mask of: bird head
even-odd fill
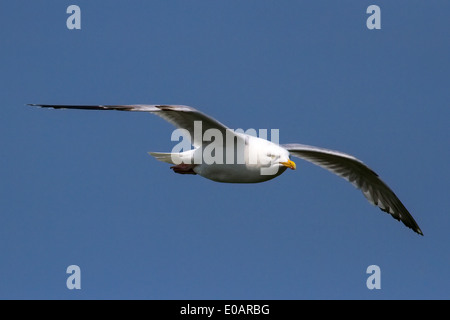
[[[297,165],[290,159],[289,155],[289,151],[276,144],[270,142],[260,149],[260,162],[262,165],[261,170],[261,174],[266,174],[270,175],[274,174],[277,175],[282,173],[288,168],[295,170]]]

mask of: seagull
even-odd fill
[[[190,142],[194,148],[180,152],[163,153],[159,152],[148,152],[158,160],[172,164],[171,168],[175,173],[199,175],[203,177],[217,182],[232,183],[255,183],[267,181],[280,175],[288,169],[296,170],[296,165],[289,157],[293,156],[308,161],[325,169],[345,179],[361,191],[368,201],[404,224],[420,235],[424,235],[415,220],[395,194],[379,177],[375,172],[360,160],[353,156],[343,152],[302,144],[280,144],[252,135],[232,130],[213,118],[191,107],[182,105],[66,105],[28,104],[37,107],[59,109],[108,110],[149,112],[156,114],[183,131],[190,138]],[[228,154],[232,155],[231,161],[195,161],[201,159],[202,154],[217,140],[205,139],[205,135],[208,130],[232,138],[233,144],[215,144],[223,149],[215,149],[216,154],[222,152],[222,159],[220,153],[214,160],[221,160]]]

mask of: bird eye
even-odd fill
[[[269,153],[268,152],[267,156],[273,159],[277,158],[276,157],[276,155]]]

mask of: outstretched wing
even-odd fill
[[[31,106],[37,106],[45,108],[62,109],[104,110],[133,111],[148,112],[153,113],[161,117],[175,126],[179,128],[186,129],[190,135],[192,143],[195,147],[200,147],[202,144],[202,140],[204,132],[209,129],[217,129],[221,131],[224,138],[226,135],[227,126],[191,107],[182,105],[59,105],[37,104],[28,104]],[[197,132],[202,134],[194,134],[194,124],[199,120]]]
[[[300,144],[286,144],[281,146],[286,148],[292,155],[308,161],[330,171],[352,183],[356,187],[361,190],[365,197],[373,204],[377,206],[382,210],[390,214],[396,219],[402,221],[405,225],[421,235],[423,234],[418,225],[406,208],[390,188],[380,179],[376,173],[355,157],[342,152],[311,146]]]

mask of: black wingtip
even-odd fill
[[[424,236],[423,232],[421,230],[418,226],[410,226],[406,225],[413,230],[413,231],[422,236]]]
[[[30,106],[35,106],[43,108],[58,109],[71,109],[92,110],[108,110],[129,111],[133,111],[136,109],[134,105],[61,105],[39,104],[27,104]],[[135,110],[138,111],[140,110]]]
[[[27,104],[30,106],[35,106],[43,108],[58,109],[75,109],[94,110],[103,110],[108,109],[107,106],[97,105],[59,105],[41,104]]]
[[[422,236],[424,236],[423,232],[421,230],[416,223],[414,226],[412,226],[405,224],[406,223],[402,221],[404,224],[418,234]]]
[[[415,232],[420,235],[423,236],[424,236],[424,235],[420,228],[416,225],[417,226],[407,226],[410,228]]]
[[[30,103],[25,105],[30,106],[45,108],[53,108],[56,106],[41,104],[36,104]]]

